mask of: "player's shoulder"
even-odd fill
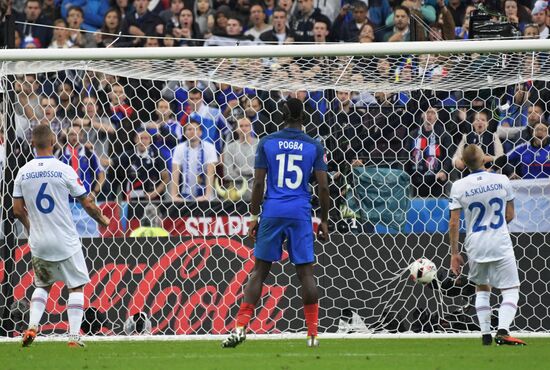
[[[216,149],[215,145],[207,141],[202,141],[202,145],[205,151],[216,151]]]
[[[485,172],[486,176],[493,181],[495,181],[503,183],[510,183],[508,176],[494,172]]]

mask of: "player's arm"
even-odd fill
[[[28,235],[29,235],[30,231],[30,223],[28,218],[28,214],[26,209],[24,199],[22,198],[15,198],[13,204],[13,211],[14,217],[18,219],[24,226],[26,230]]]
[[[318,236],[321,240],[328,241],[328,215],[330,207],[330,199],[327,172],[320,170],[316,170],[315,175],[318,185],[318,195],[320,203],[321,211],[321,223],[318,230]]]
[[[265,180],[267,172],[267,168],[255,168],[254,180],[252,188],[251,202],[250,206],[251,220],[249,227],[249,236],[255,241],[256,234],[258,227],[258,217],[260,213],[260,207],[262,203],[264,194],[265,186]]]
[[[461,209],[454,209],[450,211],[449,230],[450,249],[451,255],[451,269],[456,276],[460,275],[461,268],[464,262],[459,250],[459,239],[460,217]]]
[[[512,199],[511,201],[507,201],[506,205],[505,218],[507,223],[510,223],[515,217],[515,211],[514,202]]]
[[[89,216],[91,217],[99,224],[106,227],[109,226],[110,221],[108,217],[104,216],[99,208],[96,204],[92,196],[88,195],[84,195],[77,198],[80,203]]]

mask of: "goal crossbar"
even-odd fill
[[[536,40],[500,40],[468,41],[415,42],[375,43],[353,43],[298,45],[267,45],[245,46],[197,47],[169,47],[152,49],[146,48],[58,49],[9,49],[0,51],[0,61],[43,61],[96,60],[137,59],[143,60],[158,59],[229,58],[295,57],[344,56],[373,56],[402,54],[442,54],[465,53],[502,53],[525,52],[541,52],[550,51],[550,39],[538,39]]]

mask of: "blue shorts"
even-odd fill
[[[311,221],[280,218],[262,218],[260,221],[256,241],[254,248],[254,256],[262,260],[270,262],[279,261],[282,256],[282,247],[285,240],[287,240],[286,247],[291,262],[296,265],[305,264],[314,262],[314,241],[312,223]]]

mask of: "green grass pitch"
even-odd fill
[[[335,369],[339,370],[356,369],[374,370],[378,369],[467,370],[513,369],[518,370],[550,369],[550,338],[528,338],[528,347],[489,346],[483,348],[479,339],[323,339],[319,348],[307,348],[304,340],[250,340],[235,349],[221,349],[219,341],[88,342],[87,348],[68,348],[64,342],[42,342],[38,340],[29,348],[22,348],[17,343],[0,343],[0,369],[7,370],[31,369],[35,370],[126,369],[134,370],[177,369],[218,369],[222,370],[265,369],[295,370],[312,369]]]

